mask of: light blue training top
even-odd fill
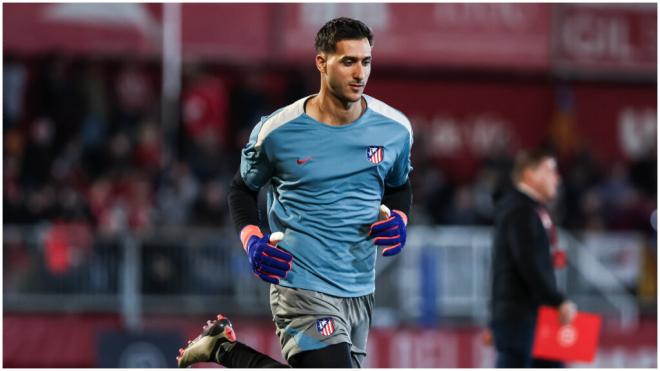
[[[370,225],[378,220],[379,210],[385,187],[397,187],[405,183],[411,170],[410,155],[413,138],[410,122],[402,113],[374,98],[364,95],[368,107],[356,121],[342,126],[333,126],[316,121],[303,110],[310,95],[261,119],[252,132],[248,143],[242,151],[240,173],[248,187],[256,191],[271,181],[272,187],[267,198],[268,221],[272,232],[284,232],[284,239],[277,245],[294,255],[292,267],[286,278],[279,281],[282,286],[306,289],[340,297],[356,297],[373,293],[375,288],[375,263],[377,248],[368,237]]]

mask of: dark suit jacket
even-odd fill
[[[540,218],[538,209],[544,207],[525,194],[516,189],[509,192],[496,203],[492,269],[493,275],[491,297],[491,320],[506,320],[528,318],[535,316],[539,305],[557,306],[566,299],[557,289],[551,255],[549,238]]]

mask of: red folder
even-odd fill
[[[601,317],[592,313],[579,312],[572,323],[562,326],[559,321],[558,311],[552,307],[543,306],[539,309],[532,356],[538,358],[568,362],[592,362],[596,354],[601,323]]]

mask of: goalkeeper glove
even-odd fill
[[[280,279],[285,278],[287,274],[291,269],[291,263],[294,257],[289,253],[274,246],[278,241],[271,240],[271,234],[263,235],[259,228],[253,225],[247,225],[241,232],[241,241],[246,252],[253,272],[261,279],[269,283],[278,284]]]
[[[391,213],[386,213],[385,219],[372,224],[370,229],[369,236],[373,238],[373,243],[378,246],[385,246],[382,252],[382,256],[392,256],[400,253],[404,246],[406,241],[406,234],[407,216],[401,211],[393,209]]]

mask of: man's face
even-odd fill
[[[547,156],[536,168],[529,169],[529,177],[530,185],[541,197],[543,202],[549,202],[555,199],[560,181],[560,176],[557,169],[556,159]]]
[[[325,62],[325,68],[321,70],[325,77],[325,83],[330,93],[343,102],[356,102],[360,100],[367,82],[371,69],[371,47],[367,38],[356,40],[343,40],[336,43],[336,53],[321,55]]]

